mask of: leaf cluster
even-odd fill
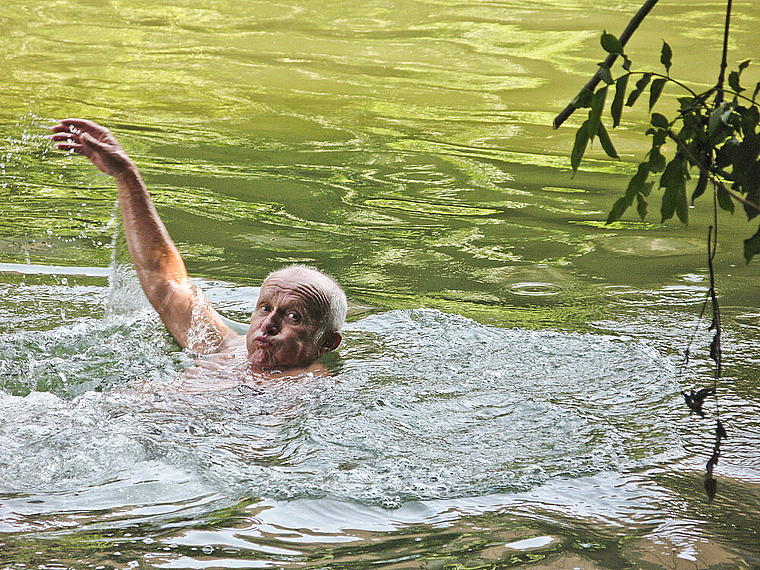
[[[577,131],[571,155],[571,165],[575,174],[589,145],[597,138],[606,154],[614,159],[619,157],[603,120],[604,111],[609,94],[614,90],[609,108],[612,129],[620,125],[625,107],[632,107],[647,93],[650,124],[645,134],[651,138],[651,148],[630,180],[623,196],[615,202],[606,223],[616,222],[635,203],[639,215],[643,220],[647,214],[652,192],[655,186],[662,191],[660,214],[662,223],[675,216],[684,224],[688,223],[689,205],[705,193],[711,182],[719,207],[732,213],[738,200],[743,206],[749,221],[760,214],[760,110],[757,99],[760,89],[759,81],[750,97],[741,83],[742,72],[751,64],[747,60],[729,74],[727,89],[720,79],[717,85],[702,93],[695,92],[686,85],[670,76],[673,54],[671,47],[663,41],[660,59],[663,71],[632,71],[632,60],[626,55],[619,39],[605,31],[601,37],[601,45],[605,51],[621,58],[621,72],[615,77],[608,63],[599,63],[601,81],[598,87],[581,91],[571,104],[574,109],[588,108],[588,117]],[[678,111],[670,118],[654,110],[666,86],[680,90]],[[744,253],[747,261],[760,252],[760,229],[744,243]],[[693,171],[696,175],[696,183],[690,183]],[[690,197],[686,188],[692,188]]]

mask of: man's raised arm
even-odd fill
[[[124,223],[127,245],[143,290],[173,338],[183,348],[191,348],[205,353],[217,351],[225,340],[237,335],[225,326],[219,314],[206,302],[201,290],[191,284],[182,257],[170,237],[156,210],[137,168],[108,129],[88,120],[78,119],[65,119],[52,128],[52,138],[59,150],[70,151],[83,155],[102,171],[116,179],[119,201]]]

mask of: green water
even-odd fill
[[[711,452],[713,421],[689,416],[678,393],[710,378],[707,332],[700,333],[690,369],[678,374],[678,366],[706,291],[707,203],[692,209],[690,227],[633,219],[605,227],[606,214],[646,149],[642,111],[630,111],[613,137],[623,160],[612,162],[596,147],[573,178],[568,158],[579,116],[555,132],[551,121],[595,69],[600,31],[620,32],[640,3],[539,0],[524,2],[389,1],[380,3],[229,1],[5,1],[0,16],[0,537],[0,567],[231,568],[235,567],[414,568],[753,568],[760,565],[760,493],[757,263],[744,265],[741,241],[756,231],[738,216],[720,219],[719,290],[723,308],[725,369],[719,398],[729,434],[717,472],[719,496],[709,504],[702,491],[702,469]],[[139,297],[129,276],[109,281],[114,231],[114,184],[82,159],[51,151],[45,129],[63,117],[88,117],[110,127],[137,163],[189,268],[227,318],[246,320],[262,276],[285,263],[312,263],[338,278],[354,306],[340,353],[328,361],[336,376],[321,383],[191,397],[135,392],[135,385],[169,386],[188,364]],[[673,73],[700,88],[712,82],[721,49],[722,2],[662,2],[628,44],[636,65],[658,65],[662,37],[674,48]],[[760,4],[735,1],[730,61],[760,60],[757,39]],[[754,85],[760,76],[754,64],[744,72],[744,85]],[[675,92],[666,92],[662,105],[674,105]]]

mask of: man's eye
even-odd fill
[[[271,308],[267,305],[262,304],[262,305],[259,306],[258,311],[262,313],[266,313],[270,312]]]
[[[301,318],[299,313],[292,311],[291,311],[287,313],[288,318],[295,322],[300,322]]]

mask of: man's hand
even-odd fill
[[[51,129],[53,133],[51,140],[56,143],[56,148],[63,151],[72,151],[85,156],[98,168],[105,173],[115,177],[129,170],[134,168],[134,164],[108,129],[91,121],[82,119],[65,119]]]

